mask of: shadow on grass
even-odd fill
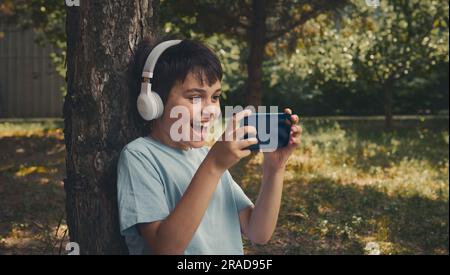
[[[410,197],[396,196],[389,196],[375,188],[352,185],[343,185],[329,178],[316,178],[307,182],[301,179],[286,182],[278,227],[272,240],[267,246],[252,245],[246,241],[246,249],[249,254],[365,254],[364,249],[368,242],[377,242],[382,254],[449,254],[449,229],[448,225],[449,209],[448,201],[442,200],[432,200],[417,196]],[[255,200],[256,190],[250,188],[249,195]]]
[[[306,123],[307,131],[305,134],[316,144],[322,147],[328,145],[321,142],[331,143],[331,147],[324,147],[323,150],[327,150],[340,152],[353,159],[351,165],[360,170],[368,173],[374,166],[387,167],[392,163],[398,163],[403,160],[411,160],[426,161],[432,166],[439,167],[448,162],[449,156],[449,150],[448,135],[449,129],[448,118],[427,121],[413,120],[401,121],[397,121],[395,130],[392,132],[384,132],[382,121],[342,121],[338,122],[325,120],[326,121],[310,121]],[[323,131],[328,128],[329,138],[325,141],[316,141],[315,136],[319,131]],[[345,130],[345,141],[333,138],[333,134],[340,129]],[[345,151],[341,150],[345,147]]]
[[[356,156],[356,166],[366,171],[373,165],[385,166],[389,161],[394,162],[398,162],[404,159],[424,160],[428,162],[433,166],[440,166],[449,158],[448,145],[444,139],[444,135],[448,135],[448,131],[442,130],[441,132],[431,131],[427,129],[414,131],[397,131],[389,134],[372,131],[355,131],[353,137],[358,140],[358,146],[349,148],[348,155]],[[372,157],[366,158],[361,153],[364,149],[365,144],[373,143],[379,146],[383,146],[386,150],[385,152],[379,152]],[[441,150],[446,147],[448,150]]]

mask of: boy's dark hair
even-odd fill
[[[203,84],[205,81],[210,86],[216,82],[222,80],[223,73],[220,61],[216,55],[207,47],[201,43],[196,41],[185,39],[180,43],[165,50],[158,60],[156,64],[152,81],[152,90],[159,94],[164,104],[166,103],[170,92],[174,85],[179,82],[184,82],[188,73],[193,73],[196,78]],[[140,91],[140,85],[142,77],[142,71],[147,58],[154,47],[160,43],[169,39],[153,40],[149,38],[145,38],[139,44],[134,56],[134,61],[132,67],[132,79],[133,83],[132,87],[135,92],[135,97],[136,101]],[[141,122],[144,120],[139,118]]]
[[[160,95],[164,104],[165,104],[170,91],[176,82],[183,82],[189,72],[193,73],[202,84],[205,80],[209,86],[217,81],[221,81],[222,77],[222,69],[221,64],[217,56],[206,46],[199,42],[191,40],[183,40],[182,42],[165,50],[158,60],[156,64],[152,81],[152,89]],[[158,44],[166,40],[161,40],[156,43],[152,43],[151,39],[144,39],[137,47],[135,63],[136,75],[139,81],[141,80],[142,71],[146,60],[152,49]]]

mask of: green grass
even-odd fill
[[[290,159],[286,173],[282,207],[277,229],[274,237],[268,245],[260,246],[246,242],[246,253],[293,254],[367,254],[371,245],[377,246],[381,254],[448,254],[449,233],[448,228],[449,202],[449,143],[448,120],[429,123],[418,122],[411,125],[399,125],[398,130],[392,133],[383,133],[381,123],[362,121],[348,121],[338,123],[332,120],[315,120],[303,121],[303,141],[301,146]],[[255,201],[261,179],[260,167],[261,157],[256,157],[247,163],[243,163],[232,171],[238,182],[242,182],[245,190]]]
[[[63,121],[60,119],[5,119],[0,121],[0,137],[37,136],[45,136],[49,131],[53,131],[56,129],[61,129],[63,126]]]
[[[370,254],[373,246],[382,254],[449,254],[449,143],[448,118],[435,120],[419,119],[399,120],[394,133],[383,133],[382,120],[348,119],[342,120],[314,118],[302,120],[303,132],[302,145],[291,158],[286,172],[281,211],[276,231],[271,241],[266,245],[254,245],[245,240],[245,252],[250,254]],[[67,243],[66,227],[64,216],[64,192],[62,182],[64,175],[64,146],[62,138],[61,122],[9,122],[0,123],[0,225],[0,254],[59,253],[60,245]],[[242,185],[246,193],[255,201],[261,179],[261,155],[241,161],[231,171],[236,181]]]

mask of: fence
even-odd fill
[[[65,84],[64,79],[60,76],[56,72],[49,56],[53,50],[51,46],[43,47],[35,43],[36,35],[33,30],[25,30],[2,26],[0,30],[3,34],[0,38],[0,118],[27,118],[50,117],[62,117],[62,111],[63,97],[61,89]]]

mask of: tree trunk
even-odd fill
[[[266,26],[266,21],[265,0],[252,0],[252,14],[251,27],[248,40],[250,51],[247,63],[248,76],[246,86],[246,96],[247,104],[257,107],[262,104],[262,87],[263,69],[262,69],[265,46]]]
[[[384,103],[385,123],[385,131],[390,133],[393,129],[393,98],[392,89],[393,89],[392,85],[388,83],[389,84],[385,85],[383,90],[384,98],[383,105]]]
[[[66,157],[67,177],[65,181],[67,219],[70,241],[78,243],[81,254],[119,254],[128,253],[119,232],[116,187],[116,165],[119,154],[124,145],[138,136],[138,126],[129,113],[135,102],[127,76],[128,67],[135,47],[145,35],[152,36],[156,27],[158,1],[146,0],[134,0],[130,1],[114,0],[107,1],[97,0],[81,1],[80,7],[68,7],[66,24],[67,40],[67,94],[64,105]]]

